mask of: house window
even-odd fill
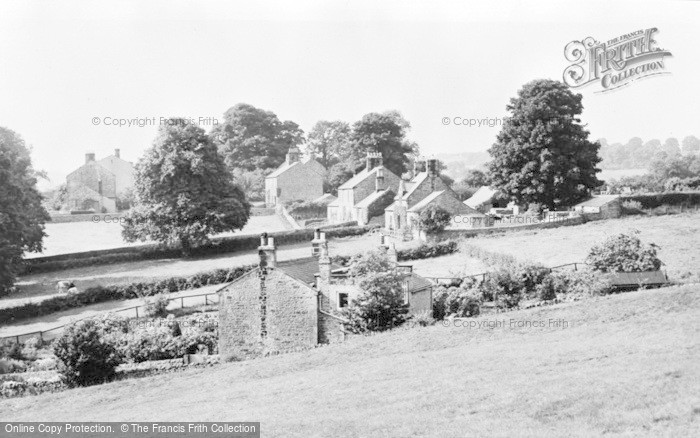
[[[277,197],[280,197],[282,192],[282,189],[281,188],[277,188]]]
[[[338,293],[338,308],[340,309],[344,308],[348,306],[348,294],[346,293]]]
[[[404,304],[409,304],[409,286],[408,281],[404,281],[402,284],[403,295],[404,299],[403,298]]]

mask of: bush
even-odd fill
[[[555,291],[571,298],[586,298],[592,296],[606,295],[612,292],[612,285],[608,279],[600,272],[590,271],[561,271],[553,274],[552,279]]]
[[[546,282],[549,278],[551,270],[541,265],[534,264],[532,265],[520,265],[515,271],[516,275],[520,282],[523,294],[528,298],[535,297],[539,297],[543,292],[543,288],[547,288]]]
[[[459,287],[452,287],[448,289],[446,298],[444,304],[445,308],[444,312],[446,316],[465,317],[473,317],[479,315],[482,302],[481,295],[477,289],[466,289]]]
[[[166,317],[168,313],[167,308],[170,302],[167,296],[161,293],[156,295],[145,300],[145,311],[147,316],[152,317]]]
[[[638,195],[626,196],[622,197],[622,201],[636,201],[640,203],[643,209],[653,209],[664,205],[673,206],[678,206],[682,205],[688,207],[692,207],[700,205],[700,192],[667,192],[663,193],[657,193]]]
[[[405,323],[409,305],[404,302],[402,286],[404,276],[395,271],[372,273],[362,279],[360,285],[362,292],[357,298],[352,300],[349,306],[343,310],[343,314],[348,321],[345,325],[346,329],[354,333],[361,333],[369,331],[385,331]]]
[[[657,256],[657,246],[653,244],[648,245],[644,245],[636,235],[638,232],[631,234],[621,234],[607,238],[602,244],[596,245],[591,249],[587,258],[586,263],[592,266],[594,270],[605,272],[639,272],[657,270],[661,267],[661,262]]]
[[[429,314],[431,313],[427,311],[423,311],[409,317],[411,322],[413,326],[418,326],[425,327],[430,326],[435,324],[435,319]]]
[[[64,366],[64,374],[69,383],[77,385],[89,385],[108,381],[114,376],[116,367],[120,362],[118,354],[114,345],[106,340],[102,335],[99,324],[93,320],[85,320],[69,326],[54,344],[54,353]]]
[[[22,358],[22,346],[18,343],[10,339],[0,340],[0,358],[5,358],[19,360]]]
[[[441,232],[449,225],[452,218],[449,212],[438,206],[434,205],[430,205],[420,212],[419,223],[420,229],[426,232],[432,234]]]
[[[486,279],[481,286],[483,297],[494,301],[499,308],[512,308],[518,306],[523,294],[523,287],[522,282],[515,273],[507,269],[498,269],[488,275]]]
[[[623,214],[628,215],[643,214],[641,202],[633,200],[627,200],[622,203],[622,210]]]
[[[4,359],[0,359],[0,374],[8,374],[13,373],[22,372],[26,371],[26,364],[19,360],[7,358],[2,358]]]

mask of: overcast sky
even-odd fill
[[[674,54],[665,60],[670,75],[648,78],[611,93],[598,94],[584,87],[584,119],[594,137],[623,142],[635,135],[646,139],[700,135],[700,25],[700,1],[642,2],[578,1],[473,3],[444,1],[417,2],[403,1],[188,2],[171,0],[166,2],[75,2],[29,1],[0,3],[0,125],[20,133],[33,148],[34,167],[48,171],[55,185],[64,181],[65,175],[83,163],[85,151],[95,151],[98,159],[120,147],[122,157],[135,162],[154,139],[157,127],[106,127],[105,119],[159,118],[174,116],[219,118],[230,107],[242,101],[274,112],[282,119],[297,122],[306,133],[317,120],[344,120],[352,123],[370,111],[400,110],[413,126],[410,135],[426,154],[472,152],[487,149],[494,141],[499,127],[443,126],[443,117],[493,118],[506,116],[505,106],[523,84],[537,78],[561,79],[565,68],[564,45],[589,36],[605,40],[640,29],[657,27],[656,44]]]

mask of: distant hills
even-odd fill
[[[456,181],[463,179],[466,175],[467,170],[477,168],[483,168],[485,164],[490,160],[490,155],[485,151],[475,152],[449,154],[437,154],[436,156],[441,162],[447,166],[447,170],[442,171]]]

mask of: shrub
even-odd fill
[[[394,270],[389,272],[373,273],[363,278],[360,283],[361,293],[357,298],[353,300],[347,308],[343,309],[343,313],[348,321],[345,325],[346,329],[354,333],[360,333],[368,331],[383,331],[399,326],[405,322],[408,311],[408,305],[404,302],[402,286],[404,276]]]
[[[444,319],[446,315],[446,307],[445,305],[449,291],[447,287],[443,286],[439,286],[435,291],[433,295],[433,301],[432,305],[433,311],[433,317],[439,321]]]
[[[516,268],[515,272],[517,277],[521,283],[522,291],[528,298],[535,296],[539,297],[542,292],[542,289],[548,287],[543,283],[548,280],[550,275],[550,269],[540,265],[535,264],[531,265],[521,265]]]
[[[425,327],[430,326],[435,324],[435,319],[429,314],[431,313],[427,311],[423,311],[409,317],[411,322],[413,326],[418,326]]]
[[[623,214],[630,215],[643,214],[641,202],[633,200],[627,200],[622,203],[622,210]]]
[[[169,304],[169,300],[167,296],[163,294],[158,294],[145,300],[145,311],[148,317],[165,317],[168,313],[167,308]]]
[[[374,272],[386,272],[391,270],[395,267],[393,263],[386,254],[378,251],[370,251],[370,252],[358,255],[352,258],[350,265],[349,275],[356,277],[362,277]]]
[[[96,321],[89,319],[69,326],[64,332],[62,336],[54,342],[54,353],[64,366],[64,374],[69,383],[79,385],[88,385],[108,381],[114,376],[116,367],[120,362],[116,347],[104,338],[99,325]]]
[[[3,358],[5,359],[0,359],[0,374],[6,374],[26,371],[26,364],[19,360],[7,358]]]
[[[13,340],[9,339],[4,340],[0,341],[0,358],[6,358],[20,360],[22,357],[22,346],[18,343]]]
[[[439,206],[433,205],[429,205],[420,213],[419,222],[420,229],[423,230],[427,233],[438,233],[443,231],[449,224],[451,220],[451,216],[449,212]]]
[[[481,295],[476,288],[465,289],[460,287],[452,287],[448,289],[444,305],[445,309],[444,313],[449,316],[464,317],[472,317],[480,315],[481,302]]]
[[[538,299],[544,301],[548,301],[553,300],[557,298],[557,285],[555,281],[551,275],[547,274],[535,287],[535,294]]]
[[[518,305],[522,297],[523,286],[521,281],[515,273],[507,269],[498,269],[488,275],[481,287],[482,293],[484,298],[493,300],[499,308],[512,308]]]
[[[593,271],[563,271],[552,274],[552,280],[554,284],[554,288],[557,293],[564,294],[569,297],[579,297],[583,298],[593,296],[605,295],[612,292],[612,286],[610,282],[604,275],[599,272]]]
[[[590,265],[596,270],[603,272],[641,272],[646,271],[657,270],[661,267],[661,262],[657,256],[657,246],[653,244],[648,245],[644,245],[636,235],[638,231],[631,234],[621,234],[610,237],[601,244],[593,246],[590,251],[586,261]]]

